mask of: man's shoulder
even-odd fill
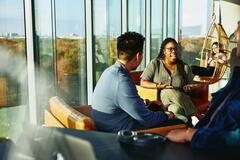
[[[109,78],[112,78],[112,80],[117,81],[121,81],[123,78],[128,77],[129,77],[129,74],[127,70],[121,66],[115,64],[111,66],[104,71],[106,73],[102,73]]]
[[[116,64],[114,64],[106,69],[105,71],[108,73],[116,73],[121,72],[122,68],[120,65],[115,63]]]

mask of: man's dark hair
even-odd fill
[[[125,32],[124,34],[120,35],[117,39],[117,55],[119,59],[127,60],[128,61],[132,60],[135,55],[139,52],[142,52],[143,50],[144,40],[145,40],[144,36],[138,33],[134,32]]]
[[[168,37],[170,38],[167,38],[162,42],[159,53],[157,58],[160,59],[164,58],[165,54],[164,56],[164,50],[167,44],[171,42],[175,43],[177,48],[178,48],[178,44],[176,40],[174,38]]]

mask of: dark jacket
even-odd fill
[[[198,148],[213,149],[228,149],[232,147],[235,148],[240,148],[240,67],[235,67],[232,75],[226,86],[213,95],[209,110],[205,117],[196,125],[197,131],[192,138],[191,145]],[[214,116],[214,112],[216,112],[215,114]]]

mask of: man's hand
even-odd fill
[[[169,140],[175,142],[180,143],[184,143],[188,142],[192,140],[192,137],[197,130],[192,128],[187,128],[185,129],[178,129],[170,131],[166,136]]]
[[[162,102],[158,100],[154,101],[149,101],[149,99],[147,105],[148,109],[149,109],[153,111],[166,111],[166,109],[162,103]]]
[[[151,102],[148,104],[153,105],[162,106],[163,105],[161,101],[157,100],[153,101],[149,101]]]
[[[175,118],[175,114],[174,113],[170,111],[166,111],[165,113],[167,114],[168,118],[168,120],[171,119]]]

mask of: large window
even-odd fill
[[[93,42],[94,64],[94,85],[100,77],[102,73],[106,68],[114,63],[115,63],[117,57],[116,52],[116,40],[117,36],[119,36],[121,32],[121,1],[119,0],[93,0]]]
[[[200,63],[199,58],[200,60],[200,53],[203,45],[203,41],[205,36],[207,32],[207,28],[210,24],[211,14],[211,2],[206,0],[198,1],[194,1],[182,0],[180,6],[180,36],[179,34],[180,39],[179,40],[182,47],[182,59],[186,62],[190,64],[199,65]]]
[[[0,110],[0,127],[5,131],[0,134],[8,134],[7,128],[16,123],[12,119],[12,113],[21,112],[18,110],[28,103],[34,104],[31,109],[32,113],[30,117],[31,121],[35,118],[35,110],[37,114],[36,120],[39,124],[43,124],[43,111],[48,105],[48,101],[51,96],[59,96],[72,106],[77,106],[91,102],[91,98],[92,90],[103,72],[106,68],[115,63],[117,58],[116,39],[123,31],[134,31],[140,33],[146,37],[146,45],[144,48],[144,58],[138,69],[143,70],[146,64],[146,59],[148,60],[157,56],[162,40],[167,36],[175,36],[176,27],[176,1],[172,0],[97,0],[36,0],[32,1],[16,0],[0,0],[0,103],[0,107],[5,108]],[[28,91],[37,95],[28,95]],[[27,71],[26,63],[30,64]],[[28,80],[26,70],[30,75]],[[27,82],[31,83],[29,89]],[[24,8],[26,8],[25,15],[24,19]],[[26,47],[29,52],[26,55]],[[86,15],[91,15],[91,17],[86,17]],[[23,26],[26,22],[27,27]],[[32,64],[33,60],[36,65]],[[27,37],[25,34],[26,29]]]
[[[61,1],[55,1],[56,5],[56,51],[57,77],[57,81],[59,89],[59,93],[69,104],[74,105],[78,105],[87,103],[87,78],[86,65],[85,26],[85,6],[84,0],[63,0]]]
[[[167,9],[167,36],[169,37],[173,37],[174,39],[175,35],[176,19],[176,0],[168,0],[167,3],[168,8]]]
[[[151,7],[151,49],[150,54],[151,52],[151,59],[155,58],[158,55],[160,47],[163,37],[163,0],[152,0]]]
[[[128,31],[133,31],[138,32],[144,35],[145,35],[145,1],[143,0],[131,0],[129,1],[128,2]]]
[[[24,16],[23,0],[1,0],[0,3],[0,67],[0,137],[11,137],[15,133],[20,131],[14,130],[20,127],[23,120],[21,117],[25,117],[26,111],[27,87],[26,60],[25,39]]]
[[[130,0],[132,1],[128,1],[127,16],[127,27],[128,31],[134,31],[140,33],[145,36],[145,24],[146,20],[145,13],[145,0]],[[143,70],[145,66],[145,59],[144,57],[141,64],[138,68],[138,70]]]
[[[191,65],[195,65],[199,66],[200,64],[200,59],[204,40],[211,22],[212,14],[212,1],[205,0],[199,1],[194,1],[182,0],[180,6],[180,44],[182,48],[182,59],[186,62]],[[226,70],[225,74],[221,80],[214,84],[209,86],[209,91],[210,93],[214,93],[225,85],[229,76],[229,69]],[[218,13],[215,7],[215,12],[217,17],[219,16]],[[218,18],[215,22],[219,22]],[[216,6],[216,1],[215,4]]]
[[[36,113],[39,113],[38,117],[38,122],[43,122],[43,111],[48,105],[48,101],[49,97],[55,95],[55,77],[54,56],[55,52],[54,37],[53,23],[52,18],[53,8],[50,0],[43,0],[41,1],[35,1],[35,28],[34,47],[34,48],[36,60],[37,65],[38,63],[39,69],[36,75],[37,87],[38,112]]]

